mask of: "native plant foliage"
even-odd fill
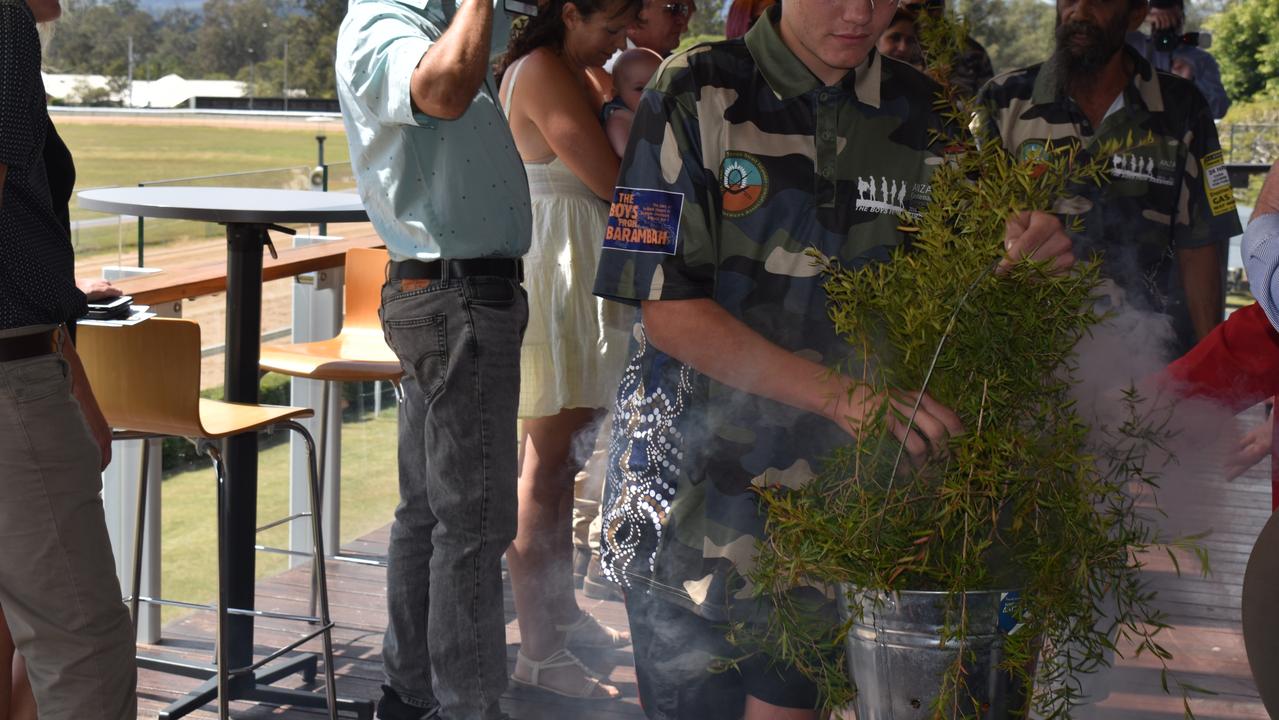
[[[954,131],[937,139],[946,156],[932,178],[932,201],[920,216],[902,220],[913,241],[897,250],[892,261],[848,270],[831,258],[818,258],[827,277],[830,316],[841,336],[860,352],[839,370],[883,392],[924,390],[959,414],[967,429],[923,467],[911,467],[899,444],[886,430],[889,410],[881,410],[850,445],[830,457],[814,480],[799,490],[761,489],[768,531],[750,578],[774,610],[762,643],[768,652],[793,663],[818,684],[829,707],[844,705],[852,699],[842,647],[851,622],[833,621],[801,586],[828,588],[827,599],[841,583],[875,591],[940,590],[952,593],[943,641],[961,643],[970,631],[962,600],[963,591],[1006,589],[1020,591],[1011,611],[1023,625],[1006,638],[1004,668],[1036,688],[1029,702],[1043,718],[1071,718],[1083,674],[1102,668],[1119,637],[1166,664],[1170,655],[1157,641],[1166,624],[1140,574],[1144,552],[1180,545],[1207,559],[1192,540],[1165,541],[1151,524],[1161,456],[1170,434],[1134,390],[1117,399],[1121,419],[1110,428],[1089,424],[1071,400],[1076,344],[1103,318],[1090,309],[1099,280],[1097,263],[1081,262],[1068,274],[1053,275],[1045,265],[1027,260],[1001,270],[1007,217],[1019,211],[1050,208],[1073,184],[1106,182],[1105,166],[1121,146],[1104,147],[1090,160],[1072,150],[1049,150],[1023,161],[1002,151],[997,140],[967,133],[970,101],[947,91],[938,103]],[[929,22],[923,33],[931,67],[943,78],[963,36],[963,26],[944,20]],[[961,653],[943,682],[934,717],[955,718],[965,689]]]

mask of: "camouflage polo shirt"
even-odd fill
[[[1174,250],[1224,244],[1241,230],[1211,111],[1193,84],[1179,77],[1153,71],[1148,63],[1129,48],[1125,48],[1135,67],[1134,77],[1121,96],[1122,106],[1112,110],[1095,129],[1072,98],[1060,96],[1056,68],[1048,63],[997,76],[982,91],[978,104],[990,132],[1000,138],[1005,149],[1025,158],[1053,146],[1078,145],[1088,154],[1104,141],[1153,136],[1154,143],[1112,156],[1108,183],[1075,187],[1076,195],[1055,208],[1061,216],[1082,215],[1085,230],[1074,238],[1076,257],[1101,256],[1104,275],[1124,289],[1127,303],[1171,316],[1182,346],[1194,343]]]
[[[772,343],[826,365],[847,361],[852,352],[834,333],[820,276],[805,251],[813,247],[850,265],[886,260],[901,241],[898,215],[927,203],[931,167],[940,161],[930,149],[931,133],[941,122],[930,110],[937,86],[907,65],[874,54],[836,86],[823,86],[783,43],[776,28],[776,8],[741,39],[702,45],[667,60],[642,97],[615,193],[595,285],[597,295],[624,302],[710,298]],[[603,515],[603,554],[607,574],[627,586],[646,583],[710,618],[722,618],[730,600],[749,596],[742,575],[750,566],[764,522],[752,484],[803,483],[833,448],[851,441],[833,422],[713,381],[655,348],[645,337],[641,318],[634,331],[633,354],[620,386],[614,416]]]

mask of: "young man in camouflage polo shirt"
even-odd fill
[[[985,87],[979,99],[988,131],[1010,151],[1026,158],[1056,146],[1079,145],[1088,153],[1107,140],[1139,140],[1152,133],[1154,142],[1113,156],[1108,183],[1077,188],[1078,194],[1056,208],[1063,215],[1083,215],[1084,231],[1074,241],[1078,257],[1100,254],[1104,273],[1123,290],[1125,304],[1170,316],[1176,336],[1176,347],[1166,349],[1169,358],[1181,354],[1222,320],[1221,263],[1228,238],[1241,232],[1229,181],[1209,107],[1192,83],[1174,75],[1157,72],[1124,42],[1126,33],[1140,25],[1148,9],[1145,0],[1058,0],[1057,49],[1048,62],[997,77]]]
[[[875,55],[873,45],[896,11],[893,0],[785,0],[741,39],[700,46],[667,61],[642,98],[612,206],[596,283],[597,294],[641,306],[633,357],[619,389],[604,510],[604,557],[609,575],[625,587],[642,704],[649,718],[814,718],[815,689],[793,670],[756,655],[739,672],[711,673],[708,666],[717,658],[741,655],[724,640],[724,621],[749,617],[753,608],[744,579],[764,526],[752,485],[804,483],[833,448],[847,443],[866,413],[889,401],[908,412],[913,393],[880,398],[826,369],[854,354],[832,330],[820,277],[804,250],[813,247],[850,265],[886,260],[900,240],[898,214],[928,202],[930,169],[940,161],[930,146],[936,86],[909,66]],[[1010,220],[1009,256],[1036,255],[1070,265],[1069,240],[1053,216],[1041,213]],[[961,429],[955,414],[926,397],[914,428],[895,428],[916,460]]]

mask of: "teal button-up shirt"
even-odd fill
[[[462,259],[488,257],[518,258],[528,251],[531,234],[531,215],[526,175],[498,100],[497,87],[491,72],[462,117],[450,121],[432,117],[415,110],[410,95],[410,77],[424,54],[442,35],[456,11],[454,0],[352,0],[339,32],[336,51],[337,86],[357,186],[370,220],[395,260]],[[510,34],[510,17],[500,9],[494,13],[492,47],[494,55],[504,50]]]

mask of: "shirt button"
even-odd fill
[[[830,96],[828,92],[824,91],[819,94],[819,100],[824,102],[828,100]]]

